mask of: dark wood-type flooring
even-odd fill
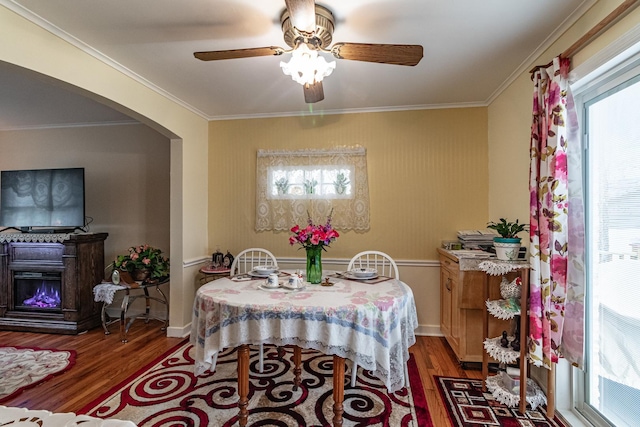
[[[116,324],[112,326],[113,333],[105,336],[101,327],[79,335],[62,335],[0,331],[0,346],[18,346],[70,350],[74,350],[78,353],[75,366],[70,370],[19,394],[1,405],[48,410],[54,412],[76,412],[108,390],[166,351],[182,341],[182,338],[167,338],[164,332],[160,331],[160,322],[152,321],[146,324],[142,321],[135,321],[129,332],[129,342],[125,344],[120,342]],[[415,345],[410,350],[416,359],[434,426],[439,427],[450,426],[449,421],[434,382],[433,375],[475,378],[481,378],[481,371],[477,369],[462,369],[444,338],[419,336]]]

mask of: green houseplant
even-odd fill
[[[131,273],[135,280],[139,280],[136,277],[140,277],[140,280],[145,280],[146,276],[155,279],[165,277],[169,275],[169,259],[163,256],[161,250],[145,244],[128,248],[128,254],[124,255],[118,255],[113,263],[113,267]],[[146,272],[140,276],[137,276],[140,271]]]
[[[495,230],[502,238],[516,238],[520,240],[517,236],[522,231],[528,230],[528,224],[520,224],[518,219],[515,220],[515,222],[508,221],[504,218],[500,218],[499,222],[494,222],[492,221],[488,223],[487,228]]]
[[[487,224],[487,228],[495,230],[501,237],[494,237],[494,245],[496,252],[497,259],[508,261],[512,261],[517,260],[521,243],[521,239],[518,234],[529,229],[528,224],[521,224],[517,218],[515,221],[509,221],[504,218],[499,218],[501,219],[497,222],[492,221]]]

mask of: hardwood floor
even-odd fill
[[[69,371],[53,378],[33,388],[26,390],[2,405],[48,410],[54,412],[77,412],[109,389],[129,376],[161,354],[182,341],[182,338],[167,338],[164,332],[160,331],[159,323],[153,321],[147,324],[139,320],[133,324],[129,333],[129,343],[120,343],[116,325],[112,326],[112,335],[105,335],[100,327],[76,336],[0,331],[0,346],[20,346],[59,349],[76,350],[77,356],[75,366]],[[481,371],[477,369],[461,369],[444,338],[419,336],[415,345],[410,350],[416,359],[434,426],[441,427],[450,425],[433,379],[434,375],[474,378],[481,378]]]

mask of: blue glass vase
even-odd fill
[[[311,246],[306,248],[307,261],[306,266],[306,275],[307,281],[313,284],[320,284],[322,280],[322,265],[321,260],[322,246]]]

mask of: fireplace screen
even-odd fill
[[[61,310],[61,273],[57,272],[15,272],[14,277],[14,298],[15,309],[36,310]]]

